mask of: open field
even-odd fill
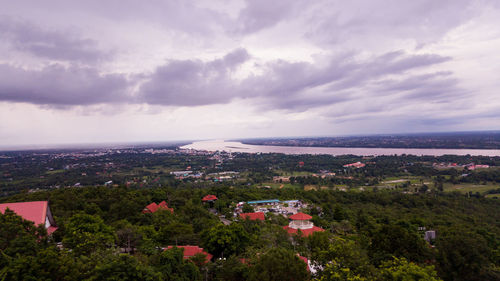
[[[500,188],[500,184],[489,184],[485,185],[477,184],[466,183],[456,184],[445,183],[444,186],[444,190],[450,192],[454,191],[458,191],[462,193],[472,192],[476,192],[483,193],[489,190],[494,189]]]

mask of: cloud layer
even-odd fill
[[[500,71],[494,46],[500,47],[500,33],[494,27],[500,24],[500,5],[491,0],[417,1],[378,0],[332,1],[323,0],[301,1],[234,1],[222,0],[206,2],[200,1],[106,1],[91,0],[78,3],[52,0],[47,2],[0,0],[3,10],[0,15],[0,99],[4,107],[10,104],[32,104],[47,109],[81,112],[82,108],[96,106],[114,107],[121,106],[154,108],[154,112],[179,109],[206,110],[210,107],[225,106],[228,112],[244,103],[250,111],[241,119],[251,124],[258,115],[279,122],[295,122],[300,119],[331,124],[368,121],[382,124],[391,118],[401,120],[401,124],[419,124],[423,130],[446,129],[444,124],[466,125],[462,118],[486,120],[500,118],[500,96],[496,95],[498,83],[491,74]],[[339,125],[338,130],[350,129]]]

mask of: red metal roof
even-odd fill
[[[315,232],[321,232],[326,230],[316,226],[311,227],[313,228],[305,229],[300,229],[301,232],[303,237],[306,237],[310,235]],[[283,229],[284,229],[290,234],[296,234],[298,231],[298,229],[295,229],[288,226],[284,226]]]
[[[6,208],[8,208],[26,220],[32,221],[35,225],[44,224],[45,226],[45,221],[47,209],[48,201],[34,201],[30,202],[8,203],[0,204],[0,213],[4,213]]]
[[[159,210],[168,210],[172,213],[174,212],[173,208],[169,208],[166,202],[164,201],[163,201],[158,204],[154,203],[154,202],[148,205],[144,208],[143,213],[153,213]]]
[[[53,218],[49,215],[48,208],[48,201],[33,201],[31,202],[5,203],[0,204],[0,212],[3,214],[7,208],[9,209],[26,220],[32,221],[36,225],[43,224],[45,227],[46,217],[50,216],[49,222],[53,224]],[[55,225],[50,225],[47,229],[48,235],[58,229]]]
[[[308,215],[300,212],[290,216],[289,218],[293,220],[309,220],[313,218],[309,215]]]
[[[242,213],[238,216],[243,219],[258,220],[264,221],[265,219],[265,214],[262,212],[255,212],[253,213]]]
[[[214,195],[207,195],[203,197],[202,200],[202,201],[206,202],[204,201],[213,201],[219,199]]]
[[[210,254],[204,251],[204,249],[197,246],[186,245],[184,246],[168,246],[166,250],[173,248],[173,247],[182,248],[184,249],[184,254],[183,252],[184,258],[184,259],[188,259],[198,254],[204,254],[206,257],[206,262],[210,261],[211,260],[213,256]]]

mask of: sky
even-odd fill
[[[496,0],[417,0],[411,1],[389,0],[272,0],[235,0],[177,1],[101,0],[70,1],[66,0],[25,1],[0,0],[0,146],[47,144],[123,142],[154,142],[182,140],[301,136],[318,136],[455,131],[500,130],[500,2]]]

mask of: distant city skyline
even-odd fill
[[[268,137],[362,135],[398,133],[500,130],[500,96],[498,92],[500,67],[500,2],[492,0],[416,1],[379,0],[337,1],[322,0],[272,1],[253,0],[241,1],[220,0],[206,1],[139,1],[125,0],[95,1],[0,1],[0,147],[55,144],[157,142],[180,140],[261,138]]]

